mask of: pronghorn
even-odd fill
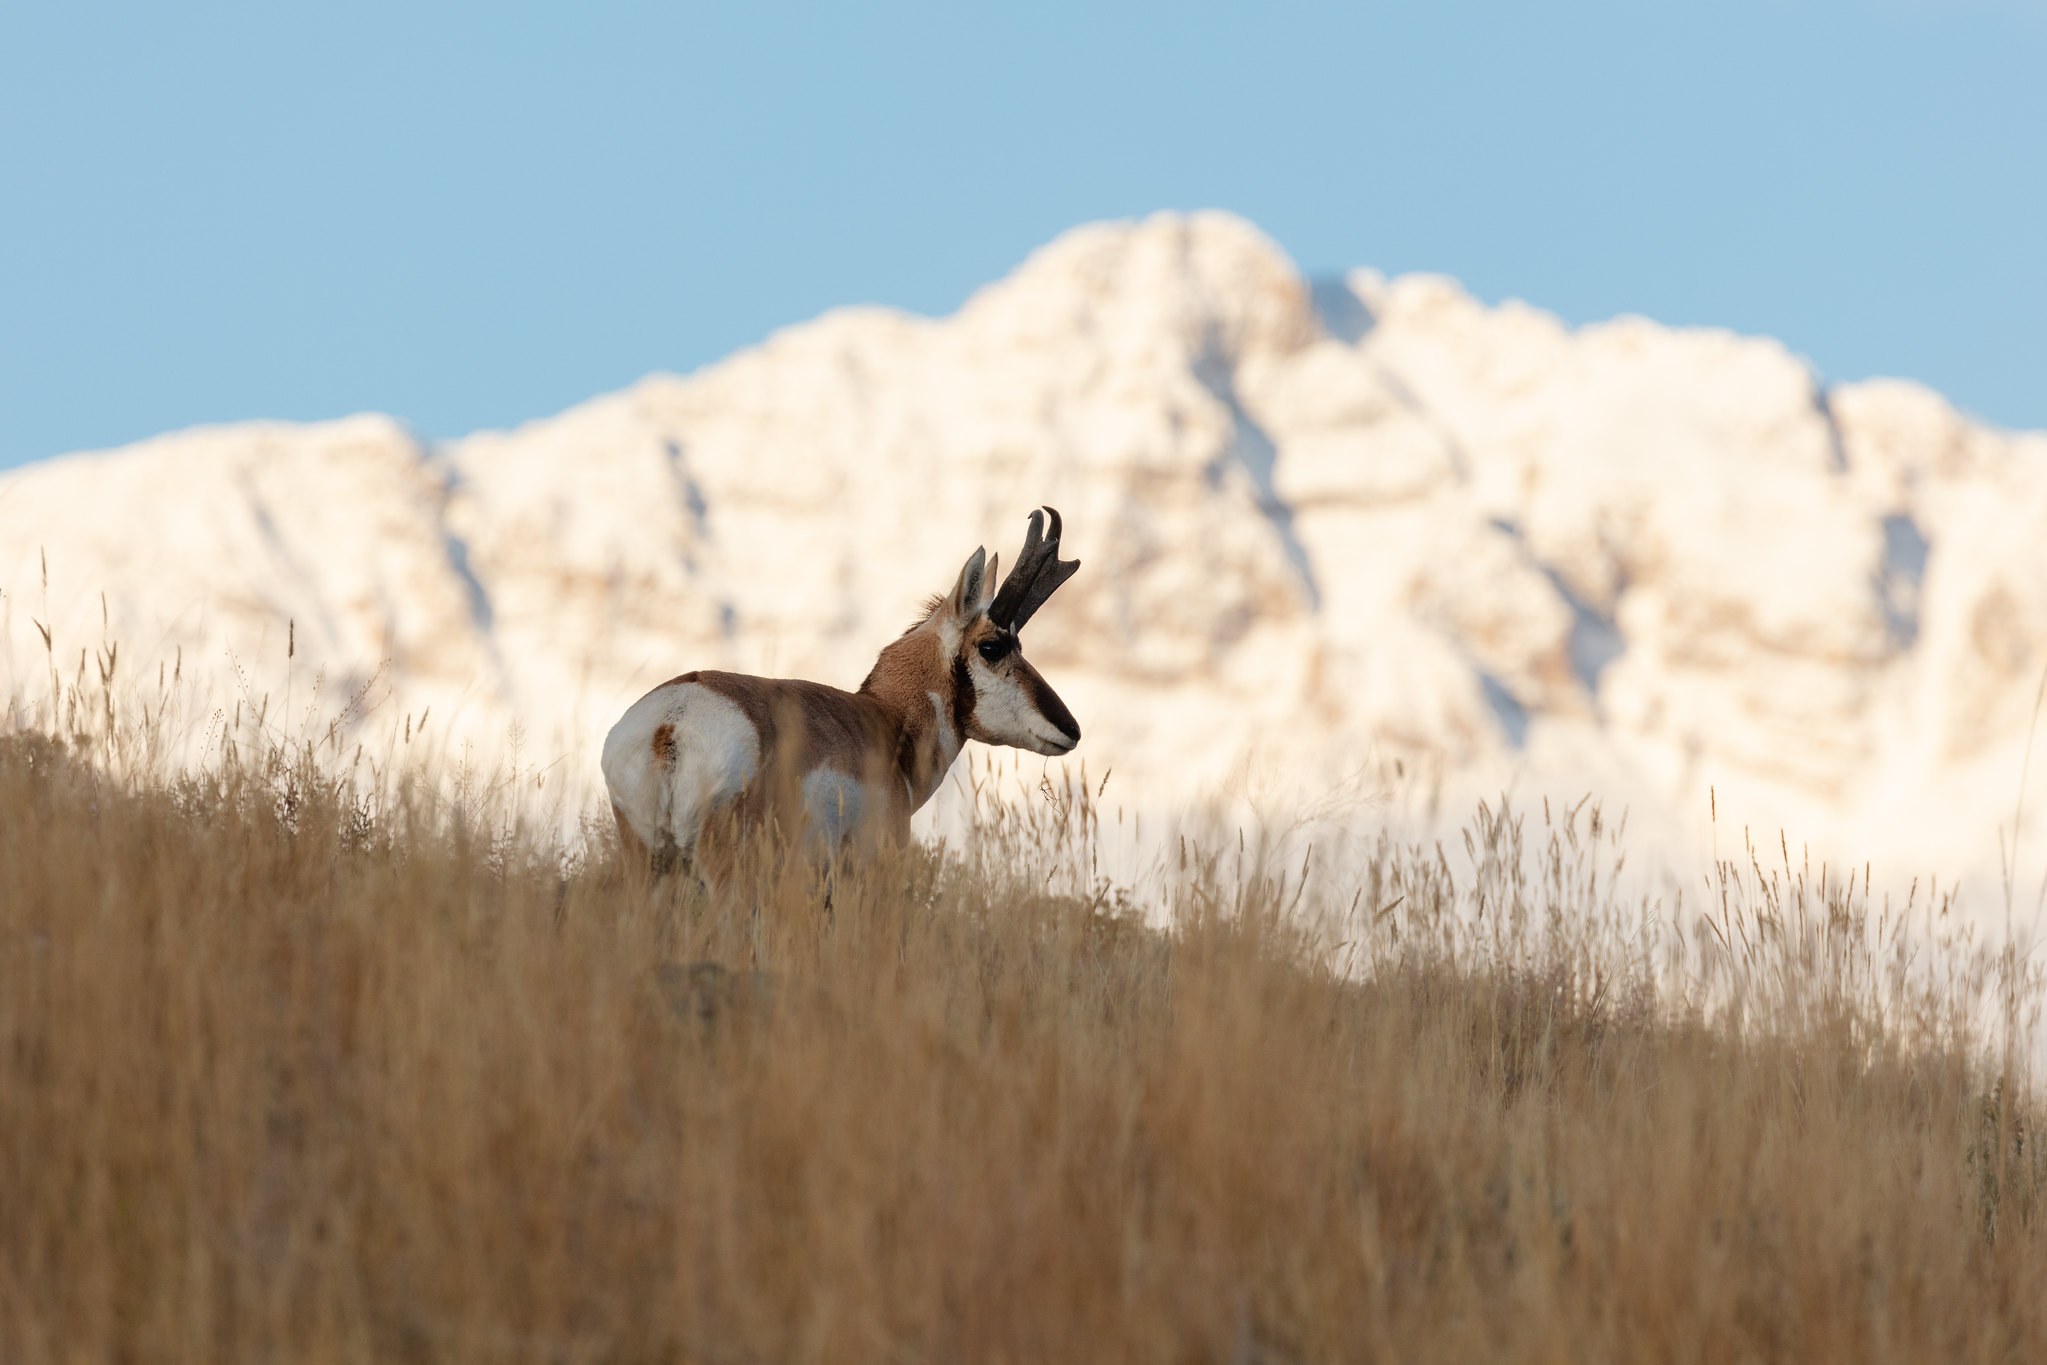
[[[601,764],[627,856],[646,860],[656,874],[696,861],[706,826],[722,815],[729,827],[758,827],[770,820],[827,853],[853,842],[908,842],[910,816],[932,796],[969,738],[1055,756],[1072,751],[1081,735],[1073,716],[1020,651],[1018,632],[1080,563],[1059,560],[1060,514],[1049,508],[1031,514],[1022,553],[998,591],[989,592],[1000,562],[976,548],[947,596],[931,598],[923,618],[884,648],[856,693],[813,682],[708,671],[686,673],[661,685],[630,707],[605,738]]]

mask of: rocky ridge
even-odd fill
[[[1519,302],[1488,308],[1439,276],[1306,281],[1275,246],[1240,219],[1205,213],[1085,227],[1063,236],[944,320],[869,308],[838,310],[689,376],[658,375],[543,421],[429,448],[384,417],[195,430],[0,475],[0,671],[20,696],[47,685],[42,620],[66,659],[110,636],[128,658],[221,668],[251,698],[323,668],[330,697],[379,676],[385,717],[425,711],[488,748],[510,736],[582,801],[604,727],[648,686],[691,667],[725,667],[856,684],[874,655],[978,543],[1013,556],[1029,507],[1058,505],[1084,570],[1033,623],[1026,646],[1086,728],[1081,752],[1129,804],[1164,809],[1212,796],[1378,817],[1462,806],[1482,794],[1601,792],[1670,848],[1710,842],[1708,788],[1717,792],[1723,845],[1742,821],[1832,856],[1994,874],[1999,825],[2011,823],[2047,653],[2047,434],[1999,433],[1904,381],[1825,386],[1778,342],[1627,318],[1575,329]],[[2029,815],[2022,837],[2047,854],[2047,826]]]

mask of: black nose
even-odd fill
[[[1050,722],[1073,744],[1077,744],[1081,735],[1080,727],[1061,699],[1049,688],[1039,683],[1034,700],[1041,715]]]

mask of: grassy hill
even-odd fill
[[[1354,884],[1336,885],[1240,847],[1186,853],[1145,886],[1110,886],[1088,872],[1099,816],[1081,792],[988,807],[974,838],[831,877],[762,849],[718,889],[635,881],[602,840],[570,847],[520,823],[484,784],[438,784],[253,731],[194,773],[155,772],[104,718],[71,738],[24,726],[0,742],[0,1360],[704,1361],[2047,1360],[2047,1180],[2036,1097],[2002,1037],[2036,1009],[2038,978],[2021,959],[1952,936],[1799,871],[1727,866],[1708,910],[1620,903],[1599,875],[1625,842],[1593,813],[1480,814],[1464,856],[1382,844]]]

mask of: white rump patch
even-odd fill
[[[708,815],[735,799],[760,771],[760,740],[739,706],[701,684],[687,683],[657,689],[633,705],[606,736],[601,764],[611,799],[650,850],[671,845],[685,855],[692,851]],[[656,753],[655,734],[667,726],[666,762]]]

